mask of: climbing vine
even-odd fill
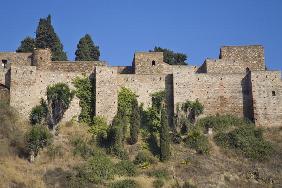
[[[80,100],[79,104],[81,108],[81,113],[80,111],[79,119],[81,122],[90,123],[93,121],[93,117],[95,113],[95,85],[94,78],[84,76],[82,77],[76,77],[73,81],[73,83],[76,89],[75,92],[75,94]]]

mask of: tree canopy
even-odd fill
[[[52,60],[55,61],[63,61],[67,60],[67,56],[65,52],[63,50],[63,46],[58,36],[55,32],[53,27],[51,23],[51,17],[49,14],[47,18],[41,18],[39,21],[39,23],[36,32],[35,44],[36,48],[50,48],[52,52]]]
[[[171,65],[187,65],[186,61],[187,59],[187,55],[182,53],[175,52],[169,49],[158,47],[157,46],[152,50],[148,50],[151,52],[163,52],[164,54],[164,62],[165,62]]]
[[[78,61],[98,61],[99,59],[100,54],[99,47],[95,45],[90,35],[88,34],[85,35],[85,36],[80,39],[78,44],[77,45],[77,49],[75,53],[76,57],[75,60]]]
[[[20,45],[16,51],[17,52],[33,52],[33,50],[35,47],[35,39],[31,37],[27,36],[29,37],[26,37],[26,38],[22,40]]]

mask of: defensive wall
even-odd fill
[[[95,109],[96,115],[100,115],[105,116],[110,123],[117,112],[117,99],[118,93],[121,87],[125,87],[130,89],[137,94],[139,104],[143,103],[145,108],[151,107],[152,101],[152,94],[159,91],[165,91],[167,95],[169,120],[172,124],[172,118],[176,109],[177,104],[185,102],[187,100],[199,100],[204,106],[204,112],[202,116],[220,114],[232,114],[238,116],[247,118],[253,121],[258,125],[269,126],[281,126],[282,118],[282,88],[281,75],[280,71],[265,71],[264,52],[263,46],[258,45],[250,46],[225,46],[220,49],[219,59],[206,59],[201,67],[186,65],[170,65],[164,62],[162,52],[138,52],[134,55],[132,66],[110,66],[105,62],[100,61],[86,62],[51,62],[51,52],[47,49],[38,49],[31,53],[0,53],[0,59],[7,63],[0,70],[0,80],[2,85],[6,88],[10,88],[10,105],[16,108],[24,118],[28,117],[32,107],[38,104],[41,98],[46,98],[46,89],[48,85],[60,82],[67,83],[73,89],[72,81],[75,77],[84,75],[89,76],[94,76],[96,83],[96,102]],[[64,120],[68,120],[80,114],[79,100],[75,97],[65,115]]]

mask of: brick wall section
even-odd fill
[[[254,118],[256,125],[271,126],[282,126],[282,89],[281,72],[277,71],[261,71],[257,72],[252,72],[251,74],[253,102],[254,108]]]
[[[263,46],[259,45],[251,45],[249,46],[223,46],[220,50],[220,59],[227,60],[233,60],[245,63],[245,66],[249,67],[252,70],[265,70],[264,54],[264,50]]]
[[[33,107],[39,104],[41,98],[46,99],[46,92],[47,86],[60,82],[67,83],[71,89],[74,89],[72,82],[74,78],[78,76],[82,76],[83,74],[90,75],[91,72],[65,72],[57,71],[37,70],[37,66],[11,66],[11,80],[10,99],[10,105],[16,108],[24,119],[28,119],[32,107]],[[71,103],[70,107],[65,113],[63,121],[70,120],[74,116],[78,116],[80,112],[79,101],[76,96]]]
[[[205,106],[204,115],[227,114],[231,114],[243,117],[244,115],[243,97],[242,80],[245,76],[245,74],[220,75],[212,74],[195,74],[191,72],[185,68],[180,67],[178,68],[174,68],[173,73],[173,86],[174,104],[174,108],[176,108],[176,104],[185,102],[187,100],[195,101],[197,99]]]
[[[99,67],[95,67],[96,84],[96,115],[104,116],[107,120],[109,122],[111,122],[117,111],[117,67],[112,67],[103,66]]]
[[[252,67],[251,67],[247,64],[244,62],[232,60],[214,59],[207,59],[205,60],[206,68],[206,73],[225,74],[247,73],[246,72],[247,68],[249,68],[249,70],[252,70]]]
[[[0,52],[0,62],[2,65],[2,60],[7,60],[9,64],[10,63],[11,63],[15,65],[31,65],[32,57],[32,53],[23,53],[7,52]]]
[[[165,63],[163,61],[163,52],[136,52],[134,56],[134,63],[133,63],[135,70],[135,74],[162,74],[164,70],[164,65]],[[153,63],[154,61],[154,65]]]

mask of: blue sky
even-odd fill
[[[107,61],[112,65],[131,65],[134,51],[147,51],[157,45],[187,54],[189,64],[200,65],[206,57],[214,58],[218,57],[220,46],[229,45],[261,44],[265,46],[266,64],[271,69],[282,69],[282,62],[280,62],[282,55],[282,0],[238,0],[234,1],[228,0],[138,0],[53,0],[48,1],[38,0],[1,0],[0,21],[1,25],[0,34],[0,51],[15,51],[24,37],[29,35],[34,37],[39,18],[44,17],[51,13],[53,25],[62,42],[70,60],[74,59],[74,53],[79,40],[86,32],[91,35],[95,43],[100,46],[101,59]]]

